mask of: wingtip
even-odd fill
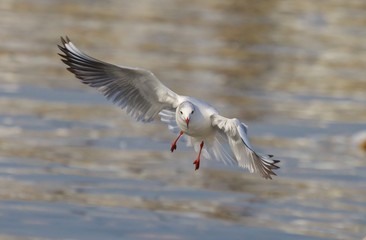
[[[279,168],[281,168],[275,164],[278,164],[280,163],[280,160],[278,160],[274,159],[273,161],[273,165]]]
[[[277,174],[272,171],[271,171],[266,174],[261,176],[263,176],[263,178],[273,180],[272,176],[277,176]]]
[[[265,176],[262,176],[267,180],[273,180],[271,176],[271,174],[269,174]],[[273,174],[272,173],[272,175],[273,175]]]
[[[60,50],[62,50],[63,46],[62,46],[58,44],[59,45],[57,45]]]
[[[265,179],[269,179],[272,180],[272,176],[277,176],[277,174],[273,171],[279,169],[280,167],[275,164],[278,164],[280,161],[281,160],[271,159],[273,161],[271,162],[272,163],[266,162],[270,164],[267,165],[267,171],[265,171],[262,175]],[[273,155],[267,155],[269,156],[273,157]]]
[[[66,42],[66,41],[61,35],[60,39],[62,44],[65,46]]]
[[[64,36],[60,36],[60,39],[63,45],[65,46],[67,44],[71,42],[68,36],[62,37]]]

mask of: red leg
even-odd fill
[[[200,165],[200,158],[202,149],[204,145],[204,141],[202,141],[200,145],[200,148],[197,159],[192,163],[195,164],[195,170],[198,170]]]
[[[175,149],[176,150],[177,147],[176,144],[179,139],[183,134],[185,132],[181,131],[178,136],[175,140],[171,145],[171,151],[172,153]]]

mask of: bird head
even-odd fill
[[[177,114],[178,114],[180,119],[186,123],[188,129],[190,121],[195,111],[194,105],[191,103],[187,101],[179,105],[177,109]]]

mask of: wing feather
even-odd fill
[[[224,134],[227,138],[224,140],[219,140],[215,135],[215,140],[218,140],[221,145],[221,146],[214,143],[212,146],[214,153],[216,157],[220,157],[226,164],[229,159],[237,164],[241,167],[246,168],[251,172],[260,173],[265,179],[272,179],[271,175],[276,175],[273,170],[280,168],[276,165],[280,161],[272,159],[273,155],[263,155],[255,152],[249,141],[247,134],[247,126],[239,121],[238,119],[229,119],[224,117],[217,114],[211,115],[212,125],[217,129],[218,133],[216,135],[220,134]],[[225,144],[230,146],[231,154],[227,152],[230,152],[224,146]],[[215,153],[215,151],[219,151],[220,153]]]
[[[232,152],[229,146],[227,137],[220,131],[216,131],[216,133],[213,138],[212,138],[207,141],[206,142],[205,140],[207,149],[210,155],[211,156],[217,160],[222,161],[226,164],[231,166],[236,164],[235,157]]]
[[[164,109],[173,109],[178,106],[180,96],[175,93],[162,84],[150,71],[143,69],[112,65],[89,56],[82,52],[67,38],[61,38],[62,46],[59,44],[59,48],[63,54],[59,54],[62,58],[61,60],[68,66],[68,70],[81,80],[81,82],[95,88],[109,99],[126,111],[130,115],[137,120],[145,122],[153,120],[158,113]]]
[[[164,123],[168,124],[169,130],[176,134],[177,134],[181,131],[180,130],[176,122],[175,113],[176,115],[175,111],[167,110],[163,109],[165,110],[163,110],[159,112],[160,120]]]

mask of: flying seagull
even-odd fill
[[[278,168],[279,160],[273,159],[273,155],[266,155],[255,152],[248,139],[247,132],[247,126],[236,118],[227,118],[219,114],[217,110],[209,104],[203,101],[192,97],[179,95],[163,85],[153,73],[145,69],[114,65],[91,57],[82,52],[67,38],[61,38],[62,45],[57,45],[62,52],[61,56],[62,60],[68,67],[67,69],[85,84],[95,88],[106,97],[118,105],[137,121],[148,122],[154,120],[158,114],[162,122],[167,123],[173,132],[179,133],[177,138],[172,143],[170,149],[172,153],[177,147],[178,140],[183,136],[187,139],[187,144],[194,147],[198,154],[197,159],[193,162],[195,170],[199,170],[201,154],[206,158],[220,160],[227,164],[239,166],[247,169],[252,173],[258,173],[266,179],[272,179],[271,175],[276,175],[273,170]]]

